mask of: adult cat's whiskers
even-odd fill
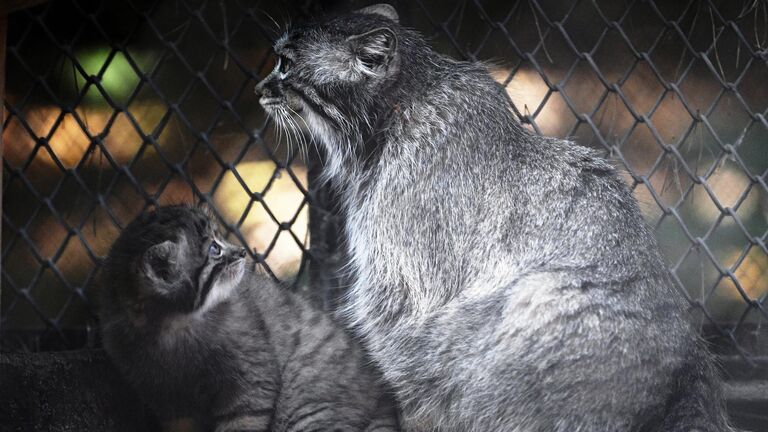
[[[305,119],[294,110],[290,107],[286,108],[291,111],[294,115],[294,116],[301,120],[309,134],[310,134],[310,142],[314,147],[317,154],[319,154],[319,150],[317,146],[317,142],[312,128],[310,128]],[[306,155],[308,158],[308,148],[306,150]],[[305,159],[305,162],[308,163],[308,159]],[[306,140],[304,142],[306,145]],[[308,143],[307,146],[308,147]]]
[[[305,160],[303,149],[305,146],[304,141],[303,143],[304,138],[298,126],[292,116],[286,113],[285,118],[286,131],[292,141],[295,142],[298,148],[299,156]]]

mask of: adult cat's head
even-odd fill
[[[312,135],[326,146],[332,163],[354,154],[361,157],[361,143],[377,129],[377,123],[396,109],[397,92],[403,85],[404,75],[414,73],[419,69],[416,64],[428,61],[430,52],[419,35],[399,25],[396,11],[389,5],[383,4],[370,7],[320,23],[294,27],[280,37],[273,48],[278,57],[273,71],[255,87],[263,108],[279,123],[278,127],[299,129],[304,122]],[[413,56],[414,50],[427,49],[425,55]]]
[[[120,314],[127,313],[135,317],[148,318],[174,313],[190,313],[211,307],[227,297],[241,280],[245,270],[246,249],[225,242],[208,215],[200,209],[186,206],[168,206],[140,216],[127,226],[112,246],[103,268],[104,309],[107,314]]]

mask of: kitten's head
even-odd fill
[[[297,116],[306,123],[311,133],[326,145],[343,141],[349,142],[349,137],[362,135],[364,126],[371,126],[373,108],[382,101],[382,96],[397,79],[401,62],[402,41],[410,33],[399,26],[397,13],[391,6],[384,4],[369,7],[325,22],[292,28],[277,40],[274,49],[278,57],[273,71],[255,87],[263,108],[284,127],[298,127]]]
[[[210,307],[228,296],[241,279],[245,271],[246,249],[232,245],[223,240],[211,218],[201,209],[184,206],[168,206],[140,216],[126,227],[113,245],[104,265],[104,285],[108,312],[116,313],[127,308],[140,315],[147,314],[189,313]]]

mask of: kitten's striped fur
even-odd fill
[[[380,386],[358,346],[327,316],[313,307],[309,302],[246,269],[245,250],[228,244],[218,236],[207,215],[199,209],[181,206],[161,208],[140,217],[126,228],[113,246],[104,266],[103,307],[102,321],[105,348],[118,367],[164,422],[190,418],[203,430],[228,431],[300,431],[323,430],[358,431],[364,430],[391,431],[396,429],[396,420],[391,409],[391,401]]]

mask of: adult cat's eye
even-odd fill
[[[220,257],[222,253],[222,249],[220,245],[214,241],[210,245],[208,251],[209,255],[215,257]]]
[[[284,74],[288,73],[293,66],[293,61],[288,58],[284,56],[280,56],[278,62],[279,65],[278,68],[281,73]]]

